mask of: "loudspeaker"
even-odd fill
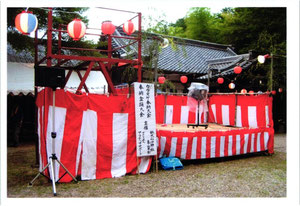
[[[57,87],[63,87],[65,83],[65,70],[60,68],[51,67],[41,66],[35,66],[35,86],[50,87],[54,89]]]

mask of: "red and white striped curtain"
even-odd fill
[[[158,151],[159,157],[166,156],[175,156],[182,159],[200,159],[220,157],[230,156],[262,151],[267,151],[273,154],[274,140],[274,135],[272,115],[272,98],[267,95],[250,96],[242,95],[233,95],[213,95],[209,97],[209,122],[217,123],[222,125],[244,127],[240,129],[227,131],[207,131],[184,133],[186,132],[162,131],[157,131],[158,141],[159,146]],[[183,115],[182,110],[187,104],[185,96],[167,97],[171,99],[166,105],[172,105],[175,112],[171,113],[172,122],[181,123],[178,119],[182,119],[181,115]],[[162,97],[158,97],[161,105],[163,102]],[[163,110],[159,108],[161,114]]]
[[[155,100],[156,108],[156,123],[160,124],[164,123],[164,113],[166,113],[165,118],[166,118],[165,123],[168,124],[189,124],[187,123],[193,124],[197,123],[197,119],[198,103],[193,99],[186,96],[170,95],[164,96],[166,95],[157,95]],[[206,102],[202,100],[199,106],[199,113],[200,117],[199,119],[199,123],[207,122],[207,106]]]
[[[253,96],[239,95],[212,95],[209,99],[209,122],[212,122],[224,125],[228,125],[240,127],[260,128],[269,127],[273,127],[272,110],[272,97],[270,97],[266,94],[267,95],[257,95]]]
[[[273,153],[274,137],[274,132],[273,128],[259,128],[255,129],[240,129],[228,131],[212,131],[190,132],[178,132],[162,130],[157,131],[158,141],[158,151],[159,157],[164,157],[162,156],[170,157],[174,156],[183,159],[202,159],[222,157],[238,155],[263,151],[268,151],[268,153]]]
[[[52,153],[52,143],[51,132],[57,132],[55,143],[55,151],[58,158],[74,176],[81,175],[82,180],[98,179],[116,177],[122,176],[128,173],[135,174],[137,170],[136,143],[135,132],[134,101],[133,97],[127,98],[127,96],[112,96],[87,94],[77,95],[61,90],[56,90],[55,99],[55,131],[52,128],[52,91],[47,88],[38,94],[37,100],[38,112],[38,122],[40,165],[40,171],[46,166]],[[151,157],[143,157],[139,159],[139,169],[140,173],[146,173],[149,169],[151,165]],[[65,172],[57,163],[55,166],[55,181]],[[59,181],[64,182],[71,181],[71,177],[66,175]],[[48,176],[48,170],[44,173]]]
[[[52,103],[53,93],[50,88],[40,91],[37,97],[38,115],[38,122],[40,165],[40,171],[46,166],[52,153],[52,143],[51,132],[56,132],[55,147],[56,156],[74,176],[81,175],[82,180],[98,179],[115,177],[119,177],[129,173],[134,175],[137,171],[137,162],[139,162],[139,173],[146,173],[151,165],[151,157],[143,157],[137,160],[136,150],[134,95],[128,98],[127,95],[111,96],[92,94],[75,95],[63,90],[55,90],[55,131],[53,131]],[[273,154],[273,140],[274,136],[272,114],[272,98],[266,95],[252,96],[237,96],[233,95],[223,96],[215,95],[209,98],[209,121],[226,125],[235,125],[239,127],[250,127],[246,129],[242,129],[226,132],[181,133],[162,131],[157,131],[158,143],[158,155],[176,156],[185,159],[209,158],[227,156],[267,150]],[[196,108],[191,108],[187,96],[157,95],[155,101],[157,123],[164,123],[164,110],[166,104],[166,120],[168,124],[177,124],[196,123]],[[206,113],[207,109],[206,102],[200,101],[200,123],[206,122]],[[55,165],[55,181],[65,172],[59,165]],[[66,174],[60,181],[67,182],[73,180]],[[49,176],[48,171],[44,173]]]

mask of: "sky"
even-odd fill
[[[129,1],[124,1],[116,3],[105,4],[105,8],[112,8],[116,9],[142,13],[142,25],[143,29],[148,27],[149,23],[154,22],[157,20],[164,20],[170,23],[175,23],[178,19],[182,18],[186,15],[190,8],[195,7],[209,7],[212,13],[216,13],[220,12],[222,8],[227,6],[223,4],[203,4],[195,3],[196,1],[165,1],[164,0],[162,4],[161,1],[153,0],[151,2],[147,1],[138,1],[133,0]],[[90,7],[88,11],[85,13],[89,20],[88,28],[101,28],[101,23],[105,20],[110,20],[116,26],[123,24],[127,20],[137,15],[136,14],[109,10],[96,8],[97,7]],[[137,18],[135,18],[133,22],[137,29]],[[98,33],[101,31],[91,30],[86,32]],[[95,37],[90,37],[87,39],[94,39],[95,41],[99,38]]]

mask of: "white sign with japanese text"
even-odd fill
[[[135,105],[135,111],[136,129],[137,155],[138,157],[145,156],[154,156],[157,154],[156,137],[156,124],[155,109],[154,88],[154,84],[144,83],[140,83],[134,82]]]

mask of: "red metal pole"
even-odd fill
[[[109,92],[110,92],[114,95],[117,95],[117,93],[112,82],[110,75],[109,75],[103,62],[99,61],[101,62],[98,62],[102,71],[103,74],[108,84]]]
[[[35,32],[35,38],[34,42],[35,46],[35,51],[34,64],[37,65],[38,59],[38,27]]]
[[[138,68],[138,82],[142,82],[142,77],[141,64],[142,58],[141,60],[142,44],[141,40],[142,38],[142,28],[141,24],[142,18],[141,13],[138,13],[138,23],[139,21],[138,26],[139,31],[138,34],[138,63],[139,61]]]
[[[112,39],[111,35],[108,35],[108,58],[111,59],[112,57]],[[111,64],[109,60],[107,67],[108,71],[111,77]]]
[[[72,60],[90,61],[95,61],[100,62],[98,61],[104,62],[119,63],[119,62],[131,64],[135,64],[136,62],[136,60],[125,59],[105,58],[95,57],[89,56],[85,56],[67,55],[61,55],[53,54],[52,53],[51,58],[59,59]]]
[[[62,36],[61,31],[59,31],[58,36],[58,55],[61,55],[61,47],[62,49],[61,40]],[[61,63],[61,59],[58,59],[58,65],[62,64]],[[59,25],[59,30],[61,30],[61,25]]]
[[[49,8],[48,15],[48,22],[47,39],[47,66],[50,67],[51,67],[51,63],[52,47],[52,8]]]
[[[83,79],[81,74],[79,70],[76,70],[76,74],[77,73],[80,80],[81,82],[82,80]],[[86,92],[87,93],[89,93],[89,91],[85,83],[83,85]],[[78,90],[77,89],[77,91],[78,91]]]
[[[63,88],[65,88],[66,85],[73,71],[74,70],[69,70],[66,76],[65,83]]]
[[[85,82],[89,74],[92,69],[93,65],[94,67],[95,62],[90,62],[89,66],[86,72],[85,73],[84,77],[82,79],[80,84],[77,89],[77,94],[82,88],[84,84],[85,86]]]

